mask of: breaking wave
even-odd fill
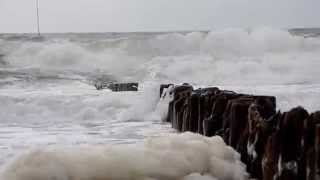
[[[208,32],[176,33],[158,34],[142,36],[129,35],[125,38],[101,38],[94,41],[77,40],[74,36],[63,39],[48,35],[45,41],[38,42],[28,41],[23,43],[11,42],[7,46],[5,59],[7,63],[17,68],[40,68],[47,71],[54,70],[64,71],[71,70],[78,72],[94,72],[113,75],[120,80],[130,79],[142,82],[147,79],[162,81],[189,82],[197,84],[262,84],[307,83],[320,83],[316,77],[320,75],[319,67],[320,43],[320,38],[305,38],[301,36],[296,36],[287,31],[267,28],[258,28],[253,30],[235,29],[230,29]]]

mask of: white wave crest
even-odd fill
[[[292,35],[287,31],[268,28],[257,28],[252,30],[236,29],[230,29],[214,31],[207,33],[200,32],[186,33],[171,33],[141,37],[128,37],[116,40],[117,44],[109,39],[84,42],[79,42],[72,40],[57,40],[53,39],[43,42],[25,42],[11,47],[12,51],[6,55],[6,61],[13,66],[22,68],[31,67],[48,71],[53,70],[71,70],[83,72],[103,72],[113,75],[119,80],[128,78],[138,81],[149,79],[163,81],[189,82],[199,84],[207,83],[212,84],[277,84],[301,82],[319,83],[318,77],[320,73],[317,68],[320,64],[320,38],[307,38]]]

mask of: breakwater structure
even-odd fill
[[[94,87],[95,86],[97,90],[110,89],[110,90],[115,92],[128,91],[138,91],[138,89],[139,83],[134,82],[132,83],[123,83],[107,82],[100,82],[98,81],[94,83]]]
[[[265,96],[242,94],[213,87],[195,89],[189,84],[178,85],[170,84],[162,84],[160,87],[160,100],[167,100],[168,104],[168,112],[163,121],[172,124],[172,127],[180,132],[184,132],[188,131],[201,134],[209,137],[217,135],[222,137],[226,143],[240,153],[242,162],[247,165],[247,170],[250,174],[251,178],[265,180],[313,180],[320,179],[320,111],[310,113],[302,107],[298,106],[287,112],[281,112],[276,110],[276,97],[272,96]]]

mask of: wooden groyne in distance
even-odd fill
[[[99,81],[94,84],[97,90],[108,89],[115,92],[126,91],[138,91],[138,88],[139,84],[134,82],[132,83],[123,83],[107,82],[101,82]]]
[[[303,107],[297,107],[287,112],[276,112],[276,98],[273,96],[259,96],[255,95],[241,94],[231,91],[224,90],[214,87],[195,89],[190,85],[186,84],[181,85],[165,84],[160,86],[160,97],[165,98],[172,97],[168,107],[168,114],[165,121],[172,124],[172,127],[181,132],[189,131],[207,136],[220,135],[226,143],[231,146],[241,154],[241,159],[247,166],[247,171],[251,174],[252,178],[267,180],[314,180],[319,179],[320,155],[320,112],[309,114]]]

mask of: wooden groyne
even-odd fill
[[[241,154],[241,159],[247,166],[247,171],[251,174],[251,178],[266,180],[313,180],[320,179],[320,112],[316,112],[309,114],[303,107],[296,107],[287,112],[276,112],[276,97],[272,96],[264,96],[244,94],[240,94],[232,91],[222,90],[216,87],[211,87],[198,89],[194,89],[191,85],[186,84],[181,85],[165,84],[160,86],[160,96],[162,99],[170,97],[170,102],[168,106],[168,114],[165,121],[172,124],[172,127],[181,132],[189,131],[207,136],[220,135],[227,144],[231,146]]]
[[[132,83],[123,83],[107,82],[101,82],[99,81],[94,84],[97,90],[110,89],[110,90],[115,92],[128,91],[138,91],[138,88],[139,84],[134,82]]]

